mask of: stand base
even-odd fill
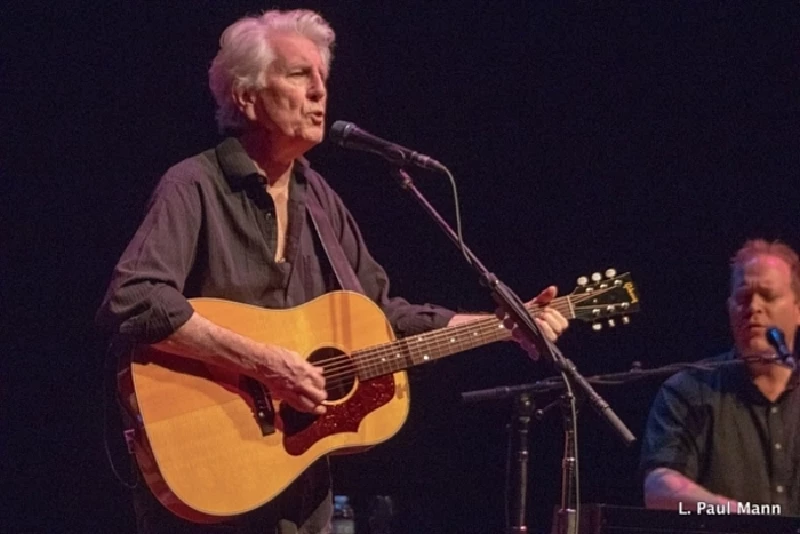
[[[578,534],[576,521],[577,515],[576,510],[556,508],[554,511],[551,532],[551,534]]]

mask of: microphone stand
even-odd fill
[[[466,245],[459,238],[447,223],[416,187],[411,177],[402,167],[395,166],[392,173],[399,181],[402,188],[410,192],[422,207],[464,254],[467,261],[478,273],[481,285],[489,288],[493,298],[498,305],[514,322],[523,334],[543,358],[552,363],[561,373],[566,381],[578,387],[593,406],[624,441],[626,445],[630,445],[635,441],[635,437],[608,405],[577,370],[573,362],[563,356],[559,349],[543,335],[525,308],[524,304],[515,293],[485,267]],[[515,524],[509,527],[508,534],[528,532],[525,522],[525,501],[527,489],[527,445],[517,453],[519,466],[518,481],[525,480],[525,485],[519,484]],[[518,443],[527,437],[529,417],[524,416],[527,406],[523,409],[518,409]],[[517,406],[525,406],[525,401],[518,401]]]
[[[507,526],[509,533],[518,533],[527,532],[526,521],[526,514],[529,452],[528,451],[528,433],[531,414],[541,412],[535,409],[535,404],[529,394],[523,393],[514,399],[514,407],[511,424],[508,429],[515,434],[509,437],[509,454],[507,461],[511,464],[512,458],[516,460],[512,478],[509,464],[506,492],[507,521],[511,517],[511,524]],[[516,494],[512,497],[508,495],[512,490]],[[513,477],[514,485],[510,484]]]
[[[578,523],[579,511],[577,475],[577,445],[575,431],[577,421],[575,419],[576,414],[575,397],[570,387],[566,393],[558,400],[561,408],[565,440],[562,462],[561,501],[556,520],[557,530],[553,530],[559,534],[578,534]]]
[[[513,479],[516,492],[512,499],[507,496],[507,506],[512,508],[510,515],[515,522],[510,532],[527,532],[519,526],[524,525],[527,496],[528,451],[527,444],[529,415],[532,411],[536,421],[541,421],[547,413],[555,408],[561,409],[565,440],[561,468],[561,496],[560,507],[554,516],[552,534],[578,534],[579,498],[577,479],[577,443],[575,432],[576,397],[568,387],[565,393],[541,409],[534,409],[535,405],[530,392],[520,393],[514,397],[514,409],[512,419],[517,421],[516,436],[509,436],[509,456],[507,470],[506,491],[509,491]],[[516,456],[515,469],[511,469],[510,460]],[[469,393],[463,395],[467,398]]]

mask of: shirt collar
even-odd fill
[[[227,137],[216,148],[217,158],[223,174],[233,189],[240,189],[248,184],[253,186],[253,181],[264,184],[264,177],[259,173],[255,164],[236,137]],[[306,175],[310,170],[310,165],[307,159],[300,156],[295,162],[293,169],[289,193],[290,200],[299,200],[305,189]],[[302,187],[293,187],[297,184]]]
[[[221,170],[227,179],[232,182],[240,182],[245,179],[253,177],[258,177],[258,172],[254,162],[249,157],[238,139],[234,137],[228,137],[219,144],[216,149],[217,156]]]

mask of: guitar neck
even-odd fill
[[[368,379],[400,371],[485,345],[490,343],[509,339],[511,334],[495,316],[490,316],[455,326],[438,329],[421,335],[407,337],[393,342],[357,351],[353,355],[360,379]],[[576,318],[570,295],[552,300],[549,306],[556,309],[569,319]],[[541,313],[539,306],[533,304],[526,307],[536,317]]]

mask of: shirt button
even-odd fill
[[[770,412],[773,414],[779,413],[778,412],[778,407],[774,406],[770,408]]]
[[[776,450],[781,450],[782,448],[782,447],[781,443],[775,443],[774,446]]]
[[[783,493],[784,489],[785,488],[781,485],[778,485],[776,488],[776,492],[779,493]]]

